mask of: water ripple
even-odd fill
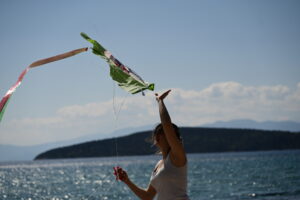
[[[125,168],[133,181],[138,185],[145,188],[148,186],[151,172],[155,164],[159,157],[155,156],[143,156],[141,157],[133,157],[86,159],[56,160],[24,162],[4,163],[0,163],[0,199],[7,200],[25,200],[46,199],[57,200],[76,199],[80,200],[107,199],[118,199],[127,200],[136,198],[133,194],[123,183],[117,182],[112,174],[112,167],[119,165]],[[275,152],[222,153],[208,154],[194,154],[188,155],[189,163],[189,179],[188,188],[191,199],[237,200],[242,199],[278,200],[287,199],[300,199],[300,151],[277,151]]]

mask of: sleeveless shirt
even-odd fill
[[[150,184],[155,188],[156,192],[156,194],[154,198],[156,200],[189,200],[187,193],[187,163],[182,167],[177,167],[173,165],[170,159],[168,153],[168,155],[164,161],[163,159],[163,165],[159,170],[155,170],[152,174],[150,180]],[[159,161],[156,166],[157,167],[159,163]]]

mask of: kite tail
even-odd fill
[[[53,62],[67,58],[86,51],[88,50],[87,46],[86,48],[82,48],[73,50],[68,52],[51,57],[43,59],[36,61],[29,66],[31,68],[46,64],[52,62]]]
[[[17,88],[18,87],[20,86],[23,79],[26,74],[29,70],[31,68],[46,64],[52,62],[67,58],[73,56],[77,54],[88,50],[88,48],[82,48],[74,50],[68,52],[51,57],[39,60],[34,62],[25,69],[20,75],[16,83],[10,88],[2,99],[0,103],[0,123],[2,119],[10,98]]]
[[[30,67],[27,67],[20,75],[16,83],[10,88],[2,99],[0,103],[0,123],[1,121],[3,116],[9,100],[13,93],[16,89],[21,83],[26,73],[29,71]]]

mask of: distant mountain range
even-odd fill
[[[106,134],[92,134],[82,137],[71,140],[53,143],[49,143],[45,144],[29,146],[22,146],[8,145],[4,144],[0,145],[0,161],[8,161],[27,160],[31,160],[40,153],[50,149],[81,143],[89,141],[98,140],[108,138],[112,138],[131,134],[131,133],[143,131],[150,130],[155,126],[151,125],[147,126],[137,127],[128,128],[119,130],[112,133]],[[223,121],[219,121],[214,123],[201,125],[201,127],[222,128],[245,128],[250,129],[273,130],[278,130],[296,132],[300,132],[300,123],[291,121],[285,121],[273,122],[275,121],[257,122],[252,120],[248,120],[234,120],[225,122]]]
[[[201,127],[223,128],[241,128],[250,129],[269,130],[279,130],[283,131],[300,132],[300,124],[299,122],[289,121],[270,121],[258,122],[253,120],[245,119],[239,119],[241,120],[222,121],[218,121],[213,123],[201,125]]]

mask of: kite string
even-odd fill
[[[117,83],[113,82],[113,102],[114,118],[114,126],[113,130],[114,130],[113,132],[117,131],[118,125],[118,121],[120,114],[121,111],[125,103],[128,96],[128,92],[127,94],[121,101],[119,106],[117,109],[116,94],[116,84]],[[118,150],[118,147],[117,136],[113,137],[115,138],[115,143],[116,157],[117,163],[118,161],[119,154]]]
[[[116,83],[113,82],[113,97],[112,102],[114,117],[114,121],[113,132],[117,131],[118,125],[118,121],[120,114],[121,111],[125,103],[128,96],[128,92],[127,94],[122,100],[119,106],[115,105],[117,104],[116,97]],[[115,148],[116,156],[115,154],[116,159],[115,166],[117,166],[119,162],[118,143],[118,139],[116,135],[114,138]],[[88,200],[92,197],[92,196],[97,190],[100,186],[96,187],[95,186],[95,191],[91,192],[89,196],[85,199]],[[109,175],[102,181],[105,182],[112,176]],[[114,185],[115,184],[112,184],[108,187],[107,191],[111,191],[110,190]]]

